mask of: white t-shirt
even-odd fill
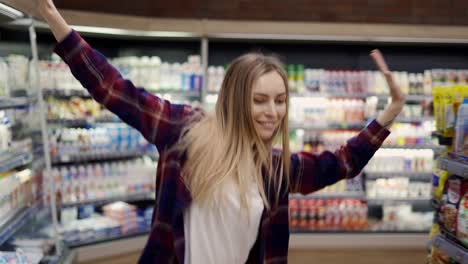
[[[256,184],[252,184],[247,194],[247,201],[249,204],[250,215],[242,208],[237,185],[233,182],[225,185],[223,190],[225,197],[223,204],[219,209],[205,206],[193,202],[184,213],[185,253],[185,264],[237,264],[246,262],[251,249],[255,242],[258,234],[259,226],[264,206]]]

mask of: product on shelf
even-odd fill
[[[468,97],[468,85],[463,85],[441,86],[434,86],[432,92],[433,96],[434,112],[436,123],[436,132],[441,135],[445,137],[453,137],[454,133],[455,123],[457,116],[457,112],[459,107],[462,103],[464,98]]]
[[[64,128],[55,130],[53,134],[50,138],[52,157],[75,156],[73,155],[96,154],[94,155],[114,153],[117,151],[138,152],[144,151],[153,148],[143,136],[135,129],[123,123],[118,123],[114,124],[103,124],[98,127],[86,129],[82,128]]]
[[[128,195],[146,193],[154,191],[154,187],[156,170],[153,162],[147,159],[137,159],[137,160],[118,162],[111,162],[81,165],[75,166],[66,166],[52,169],[52,173],[57,189],[56,197],[63,203],[68,203],[92,201],[98,199],[118,197],[122,197]]]
[[[378,222],[371,226],[371,230],[376,231],[425,231],[431,229],[432,221],[433,217],[432,212],[415,212],[410,204],[401,204],[397,205],[383,205],[382,209],[383,213],[382,220]]]
[[[114,220],[119,224],[121,229],[121,233],[124,234],[136,231],[139,225],[143,225],[144,219],[137,214],[137,209],[135,206],[128,204],[124,202],[114,202],[103,207],[104,216],[106,216]]]
[[[444,191],[442,204],[440,210],[440,215],[439,219],[447,231],[455,235],[457,227],[457,221],[458,211],[460,206],[460,202],[468,190],[468,181],[463,179],[463,178],[455,175],[451,175],[447,180]]]
[[[24,56],[20,55],[9,55],[6,59],[8,67],[8,85],[10,94],[15,90],[21,90],[28,91],[30,87],[29,82],[29,75],[30,69],[29,71],[30,64],[28,58]]]
[[[468,157],[468,97],[464,99],[463,103],[459,106],[458,111],[456,124],[456,128],[455,133],[456,131],[454,146],[454,150],[456,154],[460,154],[465,156]]]
[[[459,206],[457,222],[456,236],[461,243],[465,246],[468,247],[468,192],[465,192],[462,199],[461,200]]]
[[[388,94],[388,87],[382,74],[377,71],[342,71],[334,70],[312,69],[306,69],[304,73],[304,80],[307,91],[312,92],[324,92],[336,94],[351,94],[355,93],[360,94]],[[414,95],[430,94],[431,80],[430,70],[423,73],[394,72],[394,79],[401,87],[404,93]],[[291,90],[301,92],[302,90],[293,86]],[[289,76],[295,71],[288,71]],[[289,84],[295,85],[294,81]]]
[[[338,230],[362,230],[367,229],[368,225],[367,220],[367,206],[365,202],[357,199],[322,199],[308,198],[296,195],[290,198],[289,206],[290,214],[290,228],[294,231],[315,231]]]
[[[8,70],[8,66],[6,62],[1,58],[0,59],[0,98],[3,97],[5,97],[9,95],[8,80],[8,75],[9,77]]]
[[[408,149],[379,149],[377,151],[369,162],[365,169],[366,172],[392,172],[396,173],[409,172],[415,172],[428,173],[432,172],[433,165],[434,151],[429,149],[420,150]]]
[[[318,127],[322,126],[325,127],[330,123],[346,123],[351,124],[364,122],[364,101],[356,99],[332,99],[308,97],[292,97],[290,100],[290,113],[289,117],[292,124],[312,124]]]
[[[218,92],[221,88],[225,73],[225,70],[223,66],[212,66],[208,67],[208,77],[207,75],[208,81],[208,91],[211,92]]]
[[[430,199],[431,187],[427,182],[411,182],[408,177],[399,177],[395,176],[395,177],[387,179],[378,179],[374,181],[366,181],[367,196],[368,198],[387,199]]]
[[[432,191],[433,197],[438,203],[442,202],[442,197],[445,187],[446,182],[449,176],[449,174],[447,171],[439,169],[440,168],[435,167],[434,169],[432,181]]]
[[[187,62],[181,63],[174,63],[162,62],[160,58],[156,56],[150,57],[146,56],[140,57],[135,56],[114,58],[110,61],[120,72],[124,78],[131,80],[137,87],[142,87],[150,91],[169,90],[192,91],[200,91],[203,84],[203,79],[200,55],[193,55],[188,57]],[[39,64],[40,69],[41,89],[62,90],[79,90],[83,89],[81,85],[72,75],[67,65],[54,56],[54,61],[41,61]]]
[[[314,194],[319,196],[322,195],[326,196],[327,195],[342,195],[344,196],[348,194],[353,195],[353,194],[362,195],[364,194],[363,185],[364,187],[363,181],[362,174],[350,179],[347,179],[339,181],[332,185],[327,186],[319,191],[315,192]]]
[[[26,169],[21,171],[11,171],[0,174],[0,222],[9,214],[10,214],[16,210],[25,207],[34,203],[38,197],[38,188],[40,185],[40,177],[33,177],[32,170]]]
[[[88,117],[97,118],[107,118],[115,116],[112,114],[93,99],[85,99],[76,97],[69,100],[59,100],[52,97],[47,98],[48,113],[47,118],[52,120],[69,119],[90,118]]]

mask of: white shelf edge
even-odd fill
[[[406,249],[411,248],[424,249],[429,238],[427,234],[403,234],[382,233],[378,234],[359,234],[355,233],[347,234],[335,234],[331,233],[321,234],[293,234],[290,235],[289,248],[292,249],[355,249]]]

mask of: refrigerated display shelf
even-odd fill
[[[29,220],[32,217],[40,211],[41,206],[39,204],[35,204],[28,207],[24,207],[13,210],[11,210],[9,214],[2,219],[4,220],[0,220],[0,245],[4,243],[12,236],[24,226]]]
[[[453,259],[462,264],[468,264],[468,250],[457,244],[440,235],[433,237],[432,244],[433,246],[439,249]]]
[[[292,92],[290,93],[291,97],[303,97],[307,98],[308,97],[329,98],[349,98],[364,99],[371,96],[375,96],[373,94],[367,93],[347,93],[327,92],[313,92],[305,91],[303,92]]]
[[[76,242],[65,242],[67,246],[71,248],[71,249],[81,247],[98,244],[101,243],[111,242],[112,241],[125,239],[132,238],[140,236],[148,235],[150,231],[149,227],[148,229],[137,232],[130,233],[126,234],[117,234],[99,238],[87,239],[82,241]]]
[[[9,154],[2,154],[0,157],[0,174],[2,173],[16,168],[22,166],[29,164],[32,160],[33,159],[32,154],[28,153],[11,153],[13,154],[7,153]]]
[[[389,231],[383,230],[376,231],[370,230],[301,230],[297,229],[295,230],[291,230],[290,234],[426,234],[430,231],[428,230],[406,230],[402,231],[388,230]]]
[[[407,177],[411,179],[412,180],[432,180],[432,173],[430,172],[365,172],[367,180],[368,179],[388,178],[403,177]]]
[[[46,96],[50,96],[63,99],[67,99],[72,97],[91,98],[91,96],[87,90],[83,88],[79,89],[43,89],[43,95]]]
[[[89,126],[94,125],[97,123],[121,123],[122,121],[118,118],[115,115],[114,117],[100,118],[94,118],[90,117],[86,118],[66,119],[49,119],[46,121],[50,124],[66,126]]]
[[[427,206],[430,207],[431,205],[431,198],[367,198],[367,204],[373,206],[378,206],[386,204],[396,204],[405,203],[415,205]]]
[[[66,203],[61,204],[64,207],[70,207],[88,205],[93,205],[98,206],[110,203],[117,201],[133,202],[137,201],[150,200],[154,200],[155,198],[155,194],[151,192],[146,192],[144,193],[139,193],[124,195],[109,197],[89,200]]]
[[[435,120],[433,116],[427,116],[425,117],[397,117],[394,122],[397,123],[420,123],[428,121],[433,121]]]
[[[373,233],[322,233],[294,233],[290,235],[289,249],[357,249],[362,250],[363,248],[370,249],[402,249],[406,250],[410,248],[418,249],[423,248],[428,238],[427,233],[409,233],[405,232],[401,233],[395,233],[391,232],[387,233],[382,233],[377,232]]]
[[[292,194],[291,193],[290,198],[295,199],[345,199],[354,199],[365,200],[366,198],[365,194],[362,192],[343,192],[341,193],[314,193],[306,195],[296,194]]]
[[[304,92],[290,92],[291,97],[315,97],[338,98],[348,98],[365,99],[369,97],[376,97],[381,100],[385,100],[391,97],[387,94],[364,93],[346,93],[340,92],[342,93],[334,92],[312,92],[306,91]],[[415,102],[420,102],[430,100],[432,100],[432,95],[406,95],[406,101]],[[215,94],[217,93],[210,92],[210,94]]]
[[[154,158],[158,158],[155,153],[140,151],[114,151],[116,152],[100,153],[82,153],[74,155],[63,155],[59,154],[52,158],[52,165],[67,165],[76,163],[99,162],[118,160],[122,160],[141,157],[141,156],[146,155],[150,156]]]
[[[9,109],[13,108],[22,107],[30,105],[31,101],[28,97],[15,97],[11,98],[7,97],[0,97],[0,110]]]
[[[465,162],[461,160],[457,160],[449,158],[440,158],[439,160],[439,164],[438,164],[440,169],[448,171],[450,173],[466,178],[468,178],[468,162]]]
[[[349,130],[359,130],[363,129],[366,125],[366,123],[365,122],[355,123],[330,123],[322,125],[314,125],[310,122],[305,122],[301,124],[293,123],[291,123],[290,128],[290,130],[302,129],[307,130],[336,130],[340,129]]]
[[[382,145],[381,148],[386,149],[428,149],[437,150],[441,150],[445,147],[442,146],[430,144],[422,144],[420,145],[407,145],[403,146],[399,145]]]
[[[156,94],[167,94],[179,96],[190,97],[201,97],[201,92],[199,91],[195,91],[177,90],[149,90],[151,93]]]

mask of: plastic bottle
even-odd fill
[[[458,109],[457,119],[455,132],[455,144],[454,149],[456,153],[459,153],[465,156],[468,156],[468,98],[465,98],[463,102]]]

